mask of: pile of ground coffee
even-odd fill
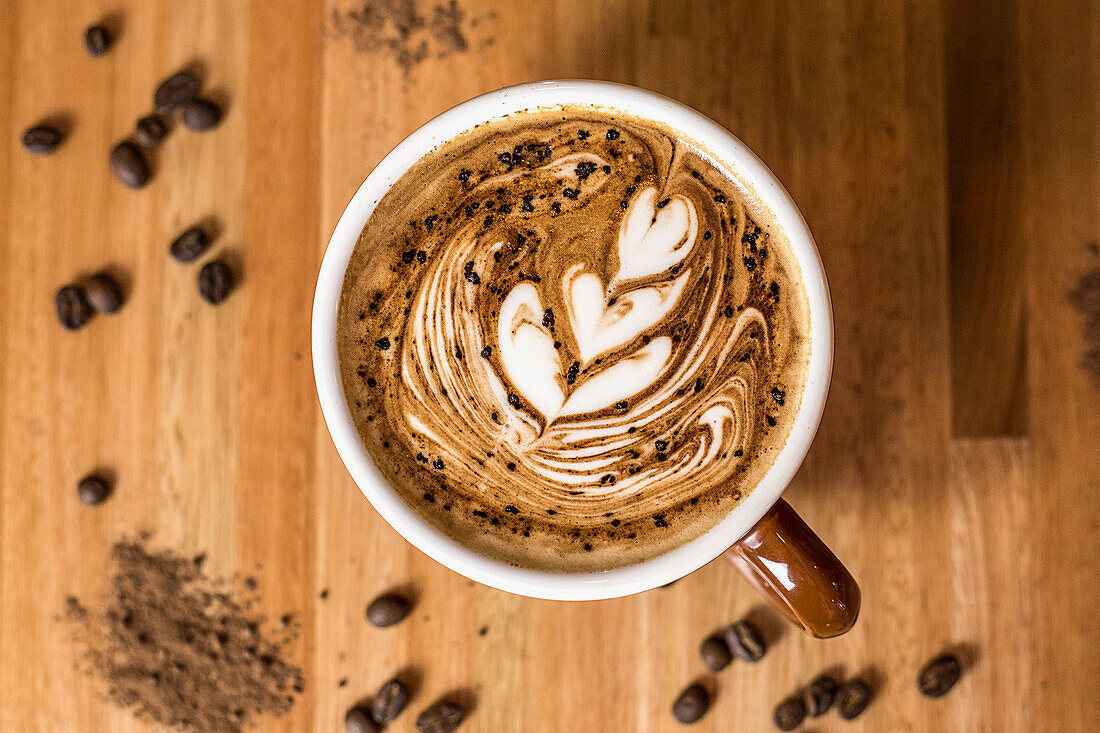
[[[468,33],[481,18],[472,18],[453,0],[428,7],[416,0],[358,0],[350,10],[332,10],[332,27],[337,34],[351,39],[357,51],[372,53],[380,52],[392,59],[406,75],[430,56],[443,58],[451,54],[465,52],[469,47]]]
[[[1082,360],[1082,366],[1092,378],[1096,386],[1100,389],[1100,267],[1096,267],[1082,276],[1074,289],[1069,295],[1070,304],[1085,316],[1084,336],[1085,350]],[[1097,249],[1092,249],[1093,253],[1097,255]]]
[[[171,728],[218,733],[236,733],[250,726],[259,715],[286,714],[303,688],[302,671],[284,660],[284,652],[295,633],[288,623],[277,632],[261,629],[264,620],[251,610],[254,602],[238,599],[230,582],[207,576],[203,571],[203,557],[187,558],[168,551],[150,552],[141,540],[116,542],[110,555],[115,569],[111,588],[103,611],[89,611],[77,598],[69,597],[65,613],[87,647],[87,671],[105,681],[110,699],[143,719]]]

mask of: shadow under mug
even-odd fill
[[[435,117],[398,144],[366,178],[338,221],[322,262],[315,295],[312,326],[314,370],[322,412],[336,448],[357,485],[384,519],[409,542],[445,566],[478,582],[521,595],[558,600],[594,600],[632,594],[665,585],[688,574],[724,554],[783,615],[815,637],[830,637],[844,633],[855,623],[860,607],[860,589],[846,568],[780,496],[806,455],[824,408],[832,366],[832,317],[827,283],[815,243],[799,210],[773,173],[735,136],[698,112],[656,93],[623,85],[588,80],[557,80],[507,87],[471,99]],[[523,111],[566,106],[585,107],[659,123],[673,130],[747,188],[783,231],[799,269],[810,312],[810,350],[801,404],[787,440],[758,484],[708,532],[667,552],[629,566],[589,572],[559,573],[516,567],[478,553],[439,531],[402,500],[375,466],[362,443],[345,400],[337,352],[336,321],[344,274],[359,234],[377,203],[410,166],[438,146],[488,120]]]

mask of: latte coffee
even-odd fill
[[[671,549],[714,527],[759,482],[783,446],[798,412],[810,347],[808,307],[797,265],[781,230],[733,172],[658,123],[585,107],[564,107],[516,114],[480,125],[425,156],[395,182],[371,215],[356,244],[343,283],[337,321],[337,344],[346,399],[365,446],[390,484],[426,520],[471,549],[519,566],[556,571],[589,571],[631,564]]]

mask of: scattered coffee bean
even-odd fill
[[[106,273],[99,273],[90,278],[83,288],[88,302],[96,312],[110,314],[119,310],[123,301],[123,297],[121,288],[115,279]]]
[[[91,307],[86,298],[83,290],[78,285],[66,285],[59,289],[55,296],[55,303],[59,321],[64,328],[74,331],[84,326],[90,318],[93,312]]]
[[[203,265],[198,274],[198,286],[201,297],[213,306],[223,302],[232,289],[234,282],[233,272],[224,261],[215,259]]]
[[[165,139],[168,133],[168,129],[166,124],[162,118],[154,114],[141,117],[136,123],[134,136],[138,143],[144,147],[149,148],[155,148]]]
[[[176,260],[182,263],[187,263],[196,259],[204,253],[209,246],[210,241],[206,231],[196,225],[182,232],[171,244],[169,250],[170,255]]]
[[[933,659],[922,668],[918,677],[918,685],[921,693],[928,697],[937,698],[947,693],[954,686],[961,676],[962,668],[959,660],[954,654],[943,654]]]
[[[398,679],[391,679],[382,685],[371,702],[371,717],[379,724],[391,722],[404,710],[410,700],[410,693],[408,687]]]
[[[23,134],[22,143],[27,150],[38,155],[44,155],[52,153],[60,145],[63,136],[57,128],[46,124],[40,124],[27,129]]]
[[[832,707],[839,685],[835,679],[828,675],[820,675],[812,681],[806,692],[806,705],[807,713],[812,717],[818,717],[824,714]]]
[[[345,719],[345,726],[347,733],[378,733],[379,727],[371,717],[369,712],[366,707],[361,706],[357,706],[348,710]]]
[[[700,648],[700,655],[705,666],[712,672],[717,672],[725,668],[732,660],[732,654],[724,637],[718,633],[705,639]]]
[[[782,731],[792,731],[802,723],[806,716],[806,706],[801,696],[796,695],[788,698],[779,703],[773,713],[773,719],[776,726]]]
[[[689,724],[698,721],[708,711],[710,704],[710,696],[706,689],[700,683],[693,683],[683,690],[672,705],[672,716],[680,723]]]
[[[78,497],[81,502],[86,505],[98,505],[107,499],[110,493],[110,488],[107,482],[102,478],[96,475],[92,474],[81,479],[78,484]]]
[[[123,141],[114,146],[110,154],[110,166],[116,178],[126,186],[137,189],[142,187],[149,181],[149,170],[146,162],[139,148],[129,141]]]
[[[158,113],[165,114],[195,99],[198,93],[200,84],[198,78],[186,71],[181,71],[164,80],[156,89],[154,95],[154,108]]]
[[[726,641],[733,655],[744,661],[753,662],[759,661],[765,654],[767,650],[766,642],[758,629],[749,620],[744,620],[734,623],[726,632]]]
[[[415,724],[418,733],[450,733],[458,728],[465,716],[465,710],[457,703],[447,700],[440,700],[425,709],[416,719]]]
[[[391,626],[403,620],[411,610],[413,604],[406,598],[396,594],[385,594],[371,601],[366,610],[366,617],[371,624],[379,628]]]
[[[872,694],[869,686],[861,680],[855,679],[844,684],[837,694],[835,703],[839,714],[843,719],[850,720],[859,716],[870,703]]]
[[[222,115],[221,108],[216,104],[208,100],[198,99],[184,105],[181,114],[183,122],[190,130],[203,131],[213,128],[220,122]]]
[[[89,54],[96,57],[104,55],[108,50],[112,41],[111,35],[108,29],[101,25],[94,25],[87,28],[85,32],[84,39],[85,46]]]

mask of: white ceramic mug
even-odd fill
[[[831,308],[826,279],[813,238],[797,206],[771,171],[735,136],[695,110],[653,92],[613,83],[581,80],[557,80],[503,88],[469,100],[435,117],[403,140],[374,169],[359,188],[335,227],[320,269],[314,302],[312,333],[315,378],[323,414],[339,454],[362,492],[388,523],[408,541],[441,564],[480,583],[522,595],[559,600],[592,600],[628,595],[665,585],[690,573],[725,553],[785,616],[816,636],[834,636],[850,628],[859,612],[859,587],[841,564],[780,497],[807,453],[825,405],[831,370],[833,343]],[[344,396],[336,339],[337,312],[345,271],[360,233],[378,202],[412,165],[435,148],[487,120],[523,111],[565,105],[591,107],[664,124],[748,186],[784,233],[799,266],[809,308],[811,350],[800,408],[786,443],[758,485],[707,533],[670,551],[629,566],[594,572],[562,573],[516,567],[471,550],[431,525],[406,503],[379,472],[360,439]]]

